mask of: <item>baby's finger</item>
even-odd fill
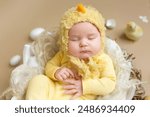
[[[66,71],[70,74],[68,75],[72,75],[70,76],[74,78],[75,76],[73,72],[69,69],[66,69]]]
[[[61,75],[57,75],[56,79],[60,81],[63,81],[63,77],[62,79]]]
[[[67,94],[72,95],[76,93],[78,91],[75,89],[70,89],[72,90],[67,90],[63,93]]]
[[[73,79],[67,79],[63,81],[67,84],[75,84],[76,81]]]
[[[66,73],[65,75],[64,73],[59,75],[61,76],[63,80],[67,79]]]
[[[64,73],[67,77],[68,79],[70,76],[70,75],[66,70]]]
[[[73,85],[65,85],[62,87],[66,90],[73,89],[75,89],[75,86]]]

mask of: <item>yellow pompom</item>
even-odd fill
[[[79,12],[85,13],[86,11],[85,7],[81,4],[78,4],[77,9],[78,13]]]

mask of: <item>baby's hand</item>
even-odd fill
[[[75,78],[74,72],[68,68],[64,67],[59,69],[55,72],[55,78],[60,81],[64,81],[66,79],[71,78]]]
[[[71,98],[72,99],[76,99],[81,96],[83,95],[82,80],[82,78],[77,78],[79,79],[68,79],[64,80],[64,86],[63,87],[65,91],[64,93],[66,94],[73,95]]]

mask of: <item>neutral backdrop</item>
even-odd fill
[[[147,81],[144,85],[146,91],[146,95],[150,95],[150,55],[150,22],[146,23],[142,22],[139,18],[139,16],[147,16],[150,21],[150,18],[150,0],[0,0],[0,94],[7,88],[9,84],[10,77],[11,71],[16,67],[11,67],[9,64],[10,58],[15,55],[18,54],[22,56],[22,52],[24,44],[31,42],[29,38],[29,34],[31,30],[37,27],[42,27],[50,31],[58,26],[61,17],[64,12],[69,8],[76,5],[78,3],[82,3],[87,5],[91,5],[98,9],[103,15],[107,19],[114,18],[117,23],[117,27],[112,30],[107,30],[107,35],[113,39],[115,39],[122,48],[127,50],[129,53],[133,53],[136,58],[133,65],[142,71],[142,75],[143,81]],[[133,42],[128,40],[123,36],[123,32],[126,25],[130,21],[134,21],[142,27],[144,31],[144,35],[139,41]]]

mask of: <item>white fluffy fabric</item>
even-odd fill
[[[28,83],[32,77],[33,78],[35,75],[39,74],[38,69],[33,67],[28,66],[28,65],[23,64],[17,67],[17,68],[12,71],[10,82],[10,86],[13,90],[14,92],[14,96],[16,96],[16,99],[23,99],[24,97],[25,92],[28,85]]]

